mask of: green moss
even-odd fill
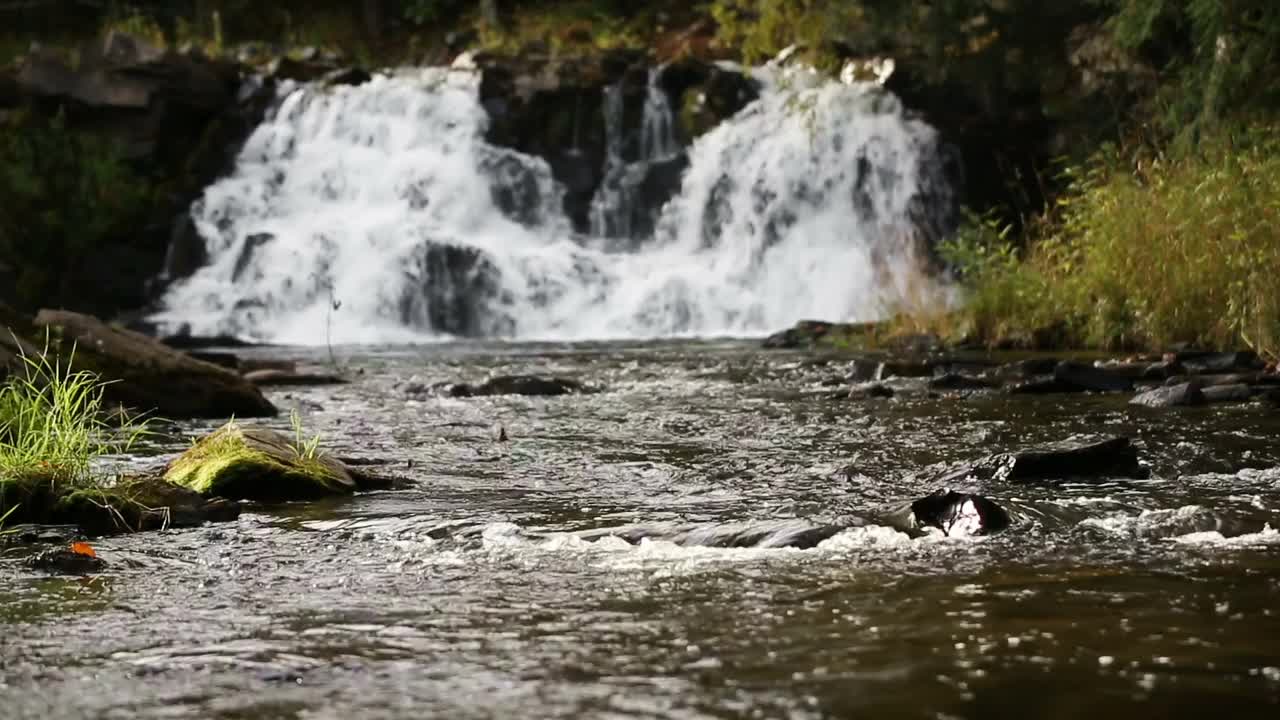
[[[307,453],[278,433],[229,423],[202,439],[170,465],[165,474],[165,480],[205,495],[271,501],[306,499],[352,492],[354,482],[341,464],[320,453]]]

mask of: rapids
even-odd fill
[[[831,400],[828,382],[850,372],[849,361],[788,352],[764,353],[741,341],[637,343],[465,344],[338,349],[339,359],[362,371],[350,386],[281,389],[270,396],[283,409],[296,408],[339,454],[381,459],[412,488],[320,503],[251,508],[237,523],[95,540],[108,569],[93,578],[52,578],[24,568],[14,547],[0,553],[0,714],[5,718],[375,718],[1075,717],[1098,712],[1154,717],[1274,717],[1280,697],[1280,583],[1280,417],[1256,405],[1223,406],[1166,413],[1131,407],[1120,397],[1030,397],[985,392],[929,398],[921,380],[896,380],[893,400]],[[810,548],[681,546],[661,539],[632,544],[597,531],[637,525],[757,527],[766,538],[800,525],[873,514],[936,489],[929,477],[946,464],[1093,432],[1132,436],[1153,471],[1150,480],[976,487],[1011,509],[1018,521],[1002,534],[980,539],[914,538],[875,523],[850,528]],[[604,393],[553,398],[435,398],[405,393],[408,383],[479,379],[497,373],[563,374],[606,389]],[[183,449],[207,424],[170,425],[129,463],[153,466]],[[246,352],[320,363],[325,351],[273,348]]]

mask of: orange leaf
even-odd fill
[[[71,552],[75,554],[90,557],[96,557],[96,553],[89,543],[83,542],[75,542],[71,544]]]

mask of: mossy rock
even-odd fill
[[[54,508],[56,518],[61,522],[76,525],[89,535],[103,535],[195,526],[208,522],[234,521],[240,514],[239,503],[219,498],[207,498],[157,477],[138,477],[128,479],[110,488],[76,490],[60,498]]]
[[[300,453],[293,440],[275,431],[229,423],[201,440],[169,465],[165,473],[166,480],[190,489],[202,495],[271,502],[310,499],[353,492],[358,487],[349,471],[341,462],[322,452]]]
[[[34,477],[21,480],[0,478],[0,516],[13,507],[13,512],[5,521],[9,524],[73,525],[90,536],[109,535],[169,528],[194,527],[207,522],[232,521],[240,515],[239,503],[218,498],[208,498],[155,476],[126,477],[115,484],[64,490],[50,479]]]

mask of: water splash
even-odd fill
[[[679,192],[664,208],[652,234],[622,249],[597,237],[576,237],[563,211],[562,192],[544,161],[485,143],[487,117],[478,102],[475,74],[433,68],[380,77],[360,87],[290,87],[276,111],[256,130],[241,153],[234,174],[209,187],[191,212],[208,249],[209,265],[170,288],[155,319],[166,332],[237,335],[251,339],[307,344],[420,340],[452,335],[518,338],[603,338],[764,333],[808,317],[859,321],[879,317],[896,301],[938,288],[920,273],[917,239],[930,218],[950,207],[953,198],[941,172],[935,131],[905,113],[898,99],[879,88],[810,78],[779,83],[777,69],[757,71],[765,86],[762,98],[694,143]],[[655,78],[650,84],[640,163],[626,164],[611,147],[609,163],[617,176],[674,153],[673,118]],[[609,235],[607,216],[633,200],[602,191],[596,235]]]

